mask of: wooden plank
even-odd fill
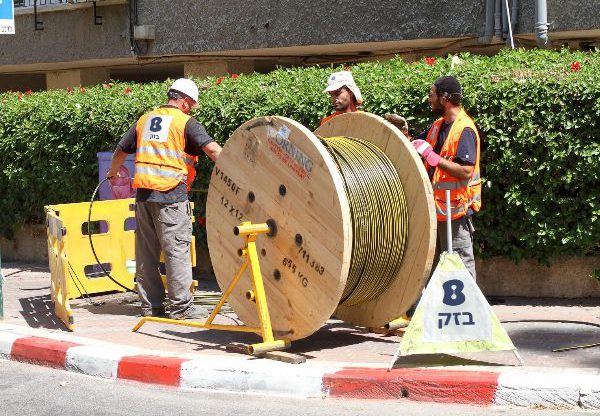
[[[240,343],[234,342],[236,343],[230,343],[226,345],[226,351],[236,353],[247,355],[248,355],[248,349],[249,345],[248,344]]]
[[[291,364],[300,364],[306,362],[306,357],[296,354],[291,353],[284,351],[273,351],[262,354],[255,356],[257,357],[269,359],[277,361],[285,362]],[[226,351],[242,354],[248,355],[248,349],[249,345],[242,343],[231,343],[226,345]]]
[[[264,354],[264,358],[284,362],[291,364],[301,364],[306,362],[306,357],[300,355],[287,352],[283,351],[275,351],[269,352]]]

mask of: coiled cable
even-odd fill
[[[353,233],[351,262],[347,282],[339,305],[352,306],[367,302],[376,298],[386,290],[398,273],[401,266],[408,234],[408,207],[403,187],[396,169],[384,152],[375,145],[367,141],[355,138],[343,137],[320,138],[336,163],[344,182],[345,189],[349,202]]]

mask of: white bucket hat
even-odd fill
[[[345,86],[352,92],[358,104],[362,104],[363,100],[362,95],[358,87],[355,82],[351,72],[347,71],[341,71],[331,74],[329,78],[327,88],[323,91],[327,93],[335,91]]]

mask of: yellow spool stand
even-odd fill
[[[238,272],[233,278],[214,310],[204,323],[196,322],[189,322],[164,318],[152,317],[143,317],[131,331],[136,332],[147,322],[154,322],[199,328],[243,332],[253,332],[261,335],[264,342],[248,345],[248,354],[253,355],[289,348],[291,342],[282,340],[275,340],[271,323],[256,247],[256,239],[259,234],[269,233],[272,229],[266,224],[253,224],[249,222],[245,222],[234,228],[234,234],[244,237],[246,246],[237,253],[245,259]],[[242,276],[250,265],[252,290],[246,291],[246,298],[255,303],[260,325],[256,327],[248,326],[213,324],[215,318]]]

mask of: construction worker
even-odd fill
[[[189,114],[198,104],[199,89],[192,80],[183,78],[175,81],[167,92],[167,104],[145,114],[130,128],[117,145],[107,177],[115,178],[127,155],[135,153],[135,168],[133,187],[137,188],[135,212],[136,221],[135,244],[136,266],[136,280],[142,307],[141,316],[165,316],[165,291],[161,280],[159,268],[161,249],[164,254],[171,319],[204,319],[209,313],[203,308],[193,305],[190,290],[192,283],[192,271],[190,249],[192,238],[191,212],[187,194],[195,175],[194,164],[200,155],[205,154],[212,160],[216,162],[222,148],[208,135],[205,128]]]
[[[428,129],[416,136],[412,143],[414,147],[424,160],[427,171],[432,182],[438,225],[438,246],[441,251],[447,251],[446,204],[445,190],[450,190],[452,230],[452,247],[459,255],[474,279],[476,278],[475,264],[473,252],[473,235],[474,229],[471,218],[481,207],[480,150],[480,138],[474,122],[461,107],[462,89],[458,80],[450,75],[437,79],[431,87],[429,94],[429,102],[433,114],[439,117]]]
[[[396,114],[391,114],[387,113],[384,117],[385,119],[393,124],[400,129],[406,138],[411,139],[408,129],[408,124],[407,120],[403,117]]]
[[[324,92],[329,93],[335,112],[321,120],[321,125],[339,115],[351,112],[356,112],[358,107],[363,103],[362,95],[358,87],[355,82],[351,72],[347,71],[340,71],[330,75],[327,87]]]

